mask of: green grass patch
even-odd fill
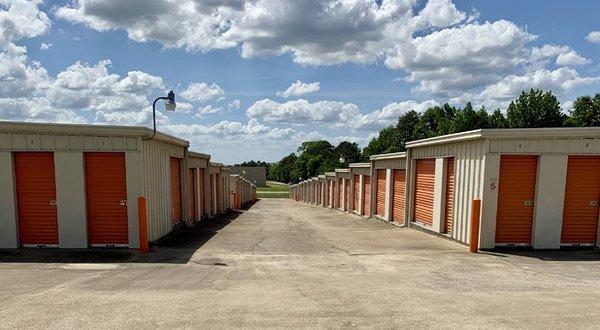
[[[289,197],[289,186],[283,183],[272,181],[267,181],[266,186],[264,187],[257,187],[257,194],[259,198],[285,198]]]

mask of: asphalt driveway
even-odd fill
[[[0,328],[190,328],[273,327],[446,328],[597,328],[600,324],[600,256],[596,251],[575,251],[555,253],[491,253],[469,254],[465,246],[416,231],[282,199],[263,199],[247,210],[186,231],[154,248],[150,254],[143,256],[128,250],[75,251],[37,250],[0,251]]]

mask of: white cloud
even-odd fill
[[[325,127],[338,128],[345,127],[354,130],[369,130],[374,131],[396,123],[399,116],[411,110],[421,112],[432,106],[440,105],[435,100],[428,100],[423,102],[409,101],[390,103],[382,108],[363,115],[356,104],[333,101],[320,101],[311,103],[303,99],[279,103],[266,98],[256,102],[247,109],[247,115],[252,118],[260,119],[269,122],[290,124],[298,126],[308,124],[316,124]]]
[[[577,87],[594,83],[599,82],[600,78],[596,77],[582,77],[578,72],[570,68],[562,67],[555,70],[540,69],[527,72],[521,75],[511,75],[494,84],[487,86],[481,93],[475,94],[464,94],[451,100],[452,102],[463,103],[467,101],[474,101],[487,107],[493,109],[498,108],[505,109],[511,101],[515,99],[523,90],[536,89],[540,89],[552,91],[556,95],[560,97]]]
[[[354,128],[359,129],[374,131],[397,123],[399,116],[400,116],[412,110],[419,112],[423,112],[431,107],[439,105],[439,103],[433,100],[428,100],[420,103],[415,101],[411,100],[407,101],[390,103],[379,110],[377,110],[362,116]]]
[[[586,36],[586,40],[589,42],[594,43],[600,43],[600,31],[592,31]]]
[[[305,83],[299,80],[294,82],[284,91],[277,92],[277,95],[284,98],[288,98],[292,96],[298,96],[310,93],[313,93],[320,90],[320,82]]]
[[[190,83],[184,91],[180,93],[183,98],[190,101],[196,101],[205,102],[220,96],[225,93],[223,89],[214,83],[210,85],[203,82],[199,83]]]
[[[236,110],[240,109],[241,105],[241,103],[239,99],[235,99],[228,103],[227,106],[228,110],[233,111],[231,110]]]
[[[0,15],[0,44],[22,39],[35,37],[44,34],[51,27],[51,22],[47,15],[38,9],[38,5],[43,1],[35,0],[30,1],[24,0],[0,0]]]
[[[264,99],[256,102],[247,109],[247,115],[252,118],[261,118],[265,121],[270,122],[288,123],[297,125],[304,124],[326,124],[335,127],[339,127],[347,125],[356,120],[360,115],[358,107],[351,103],[346,103],[334,101],[320,101],[312,103],[306,100],[302,99],[281,103],[268,99]]]
[[[195,115],[195,117],[199,118],[203,118],[208,114],[223,114],[225,111],[223,107],[214,107],[211,105],[206,105],[206,106],[199,108]]]
[[[50,49],[53,45],[52,43],[41,43],[40,48],[40,50],[45,51]]]
[[[167,47],[180,47],[192,51],[206,51],[240,46],[243,58],[291,53],[295,62],[305,65],[337,64],[347,62],[368,63],[376,60],[386,52],[398,41],[407,40],[416,29],[433,27],[442,28],[462,21],[467,17],[448,0],[430,0],[420,14],[413,15],[414,0],[384,0],[380,5],[371,0],[342,0],[320,1],[272,0],[236,1],[216,0],[210,2],[157,0],[151,1],[135,0],[131,1],[109,0],[77,0],[73,3],[57,9],[57,16],[73,23],[80,23],[99,31],[124,29],[131,39],[140,42],[155,40]]]
[[[575,66],[584,65],[590,63],[591,61],[583,57],[576,52],[568,46],[564,46],[548,45],[548,44],[541,47],[533,47],[531,51],[531,60],[536,64],[541,64],[541,67],[544,67],[545,62],[549,59],[556,58],[555,64],[559,66]]]
[[[468,24],[457,27],[440,30],[422,37],[418,37],[406,43],[401,43],[396,46],[395,52],[387,57],[385,62],[391,68],[408,70],[409,74],[406,80],[418,84],[417,91],[446,96],[454,94],[458,91],[470,90],[499,80],[505,75],[513,73],[524,60],[527,54],[524,49],[525,45],[534,39],[534,36],[521,29],[511,22],[501,20],[493,23],[487,22],[480,24]]]

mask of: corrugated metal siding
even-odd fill
[[[184,157],[184,147],[174,145],[154,140],[149,141],[142,141],[142,151],[143,193],[147,200],[149,240],[153,241],[163,236],[172,230],[172,224],[170,218],[171,207],[170,190],[170,157]]]
[[[484,155],[486,151],[487,141],[483,140],[478,140],[421,147],[411,149],[411,159],[451,156],[454,156],[455,175],[454,182],[454,190],[453,223],[451,237],[463,243],[468,243],[468,239],[472,199],[481,198],[484,183]]]
[[[600,139],[594,138],[537,138],[533,139],[503,138],[495,138],[489,140],[489,153],[494,154],[509,154],[513,153],[518,154],[596,154],[600,153]]]
[[[405,169],[406,167],[406,159],[404,158],[398,158],[396,159],[374,160],[372,161],[372,165],[374,169]]]
[[[138,143],[139,139],[135,137],[114,136],[77,135],[53,133],[32,133],[6,132],[0,134],[0,150],[15,151],[50,151],[54,150],[61,151],[65,150],[86,151],[130,151],[139,149]]]

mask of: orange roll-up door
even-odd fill
[[[433,222],[433,209],[434,197],[435,175],[435,159],[419,159],[416,161],[415,182],[414,220],[429,226],[432,226]]]
[[[199,208],[198,213],[202,216],[206,214],[205,193],[206,195],[205,188],[205,180],[204,176],[205,174],[205,169],[201,168],[200,170],[199,168],[199,192],[198,190],[199,196]]]
[[[343,180],[342,178],[338,179],[337,192],[338,195],[337,206],[339,209],[343,209],[344,201],[343,181]]]
[[[452,233],[452,218],[454,195],[454,158],[448,158],[447,162],[446,181],[446,189],[445,193],[446,197],[445,206],[445,216],[444,229],[445,233]]]
[[[350,179],[344,179],[345,181],[345,192],[344,209],[345,211],[349,211],[350,195]]]
[[[377,181],[376,204],[376,214],[383,217],[385,214],[385,206],[386,184],[386,169],[377,169]]]
[[[597,238],[600,196],[600,157],[580,156],[569,156],[566,183],[565,196],[561,237],[561,244],[570,245],[582,244],[587,245],[595,245]]]
[[[370,176],[364,176],[364,192],[363,211],[363,215],[365,215],[369,216],[370,214],[370,208],[371,206],[370,201],[371,185],[370,180]]]
[[[191,221],[196,221],[197,216],[196,209],[196,172],[194,168],[189,168],[189,176],[187,196],[187,207],[189,216]]]
[[[393,221],[404,224],[405,214],[405,198],[406,176],[406,170],[393,170],[393,198],[392,213]]]
[[[354,211],[358,211],[359,205],[360,183],[359,179],[360,181],[359,175],[354,175],[353,186],[354,201],[353,202],[353,209]]]
[[[500,165],[500,173],[498,185],[498,197],[496,227],[496,244],[509,244],[530,245],[533,221],[533,217],[537,166],[537,156],[501,156]]]
[[[170,162],[170,178],[171,200],[171,221],[174,226],[182,221],[182,204],[181,181],[181,163],[179,158],[171,157]]]
[[[56,200],[55,170],[53,153],[47,152],[40,153],[26,152],[13,153],[16,190],[19,234],[20,245],[52,246],[58,245],[58,228]]]
[[[84,158],[85,167],[86,201],[89,241],[90,245],[125,245],[129,244],[128,234],[127,199],[125,155],[121,153],[85,153]]]

